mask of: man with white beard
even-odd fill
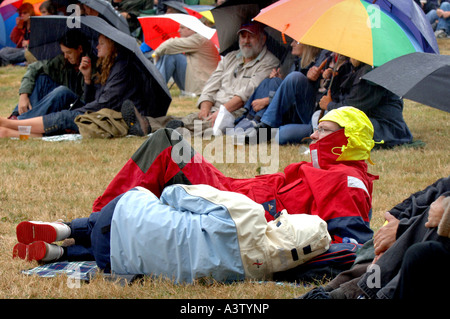
[[[180,119],[168,123],[168,127],[175,128],[183,126],[189,130],[194,132],[194,121],[201,121],[202,125],[202,130],[212,127],[217,117],[218,111],[221,105],[222,105],[237,118],[241,116],[245,110],[243,107],[245,103],[259,84],[268,77],[273,68],[279,67],[279,60],[265,47],[266,39],[266,35],[264,32],[264,26],[256,22],[251,22],[242,25],[237,33],[239,38],[239,50],[229,52],[219,63],[218,66],[206,83],[200,96],[197,103],[200,112],[192,113]],[[195,128],[198,129],[198,123]]]

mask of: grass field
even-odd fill
[[[97,139],[84,139],[80,141],[51,142],[38,139],[23,141],[15,139],[0,139],[0,298],[42,298],[46,299],[121,298],[234,298],[238,299],[245,298],[291,298],[302,294],[311,288],[288,285],[262,284],[249,282],[237,283],[231,285],[198,283],[191,285],[175,285],[163,280],[147,278],[141,283],[123,287],[99,277],[75,289],[67,284],[67,278],[45,279],[37,277],[25,277],[19,271],[38,265],[12,259],[12,248],[16,242],[15,227],[22,220],[40,220],[51,221],[59,219],[69,220],[89,215],[94,200],[100,195],[111,180],[145,139],[138,137],[127,138],[103,140]],[[426,147],[418,148],[399,147],[394,149],[373,151],[371,156],[376,165],[369,167],[369,172],[381,176],[374,184],[372,229],[377,230],[384,222],[383,213],[412,193],[422,189],[439,178],[449,175],[450,169],[449,157],[450,151],[450,114],[411,101],[405,100],[404,117],[415,138],[426,143]],[[0,116],[8,116],[18,100],[18,87],[26,68],[9,66],[0,68]],[[216,166],[226,175],[238,178],[247,178],[258,174],[261,163],[231,164],[214,162]],[[300,145],[279,146],[279,172],[289,163],[310,159],[307,155],[302,154]],[[195,110],[195,99],[178,97],[179,91],[172,89],[173,101],[168,114],[183,115]],[[438,40],[442,54],[450,55],[450,40]]]

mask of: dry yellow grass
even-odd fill
[[[37,265],[11,259],[12,248],[16,242],[15,227],[22,220],[42,220],[71,219],[86,216],[90,213],[93,201],[101,194],[109,182],[145,139],[135,137],[109,140],[84,140],[76,142],[47,142],[37,139],[31,139],[27,142],[11,139],[0,139],[0,298],[82,299],[87,298],[213,298],[290,298],[303,294],[308,288],[274,284],[238,283],[230,285],[201,283],[177,286],[163,280],[146,278],[142,283],[124,287],[98,278],[78,288],[67,286],[67,278],[45,279],[37,277],[25,277],[19,271]],[[449,157],[450,151],[450,114],[410,101],[405,101],[404,117],[415,137],[427,143],[424,148],[417,149],[400,147],[390,150],[373,150],[372,158],[377,165],[368,167],[370,172],[381,177],[374,185],[372,228],[376,230],[382,225],[384,212],[414,192],[422,189],[439,178],[449,175],[450,169]],[[7,116],[17,102],[17,91],[24,69],[16,67],[0,67],[0,116]],[[217,167],[227,175],[239,178],[251,177],[257,174],[261,165],[257,163],[243,164],[230,164],[216,163]],[[299,152],[299,146],[281,146],[279,150],[279,171],[292,162],[310,159]],[[174,90],[173,104],[169,110],[169,114],[182,115],[195,110],[194,99],[179,98]],[[450,54],[449,40],[439,40],[442,53]]]

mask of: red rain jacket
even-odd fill
[[[313,162],[304,161],[288,165],[283,172],[258,176],[247,179],[237,179],[225,176],[198,153],[193,150],[188,143],[181,138],[175,140],[171,139],[172,130],[164,129],[156,132],[140,147],[110,183],[102,196],[96,199],[92,211],[98,211],[117,196],[136,186],[145,187],[159,197],[165,186],[177,183],[186,184],[207,184],[222,190],[231,191],[243,194],[265,207],[267,221],[275,218],[276,214],[285,209],[291,214],[303,213],[317,215],[327,222],[329,231],[334,243],[342,242],[343,237],[353,238],[361,244],[372,238],[373,233],[369,225],[371,216],[372,182],[379,177],[368,174],[366,161],[336,161],[339,154],[332,154],[336,146],[347,145],[347,140],[343,129],[331,134],[310,146]],[[181,150],[191,152],[189,161],[174,161],[173,154],[178,154]]]

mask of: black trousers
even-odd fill
[[[398,287],[395,293],[395,297],[401,299],[440,299],[447,298],[448,294],[448,289],[450,282],[450,251],[444,243],[437,241],[426,241],[412,245],[406,252],[402,263]]]

